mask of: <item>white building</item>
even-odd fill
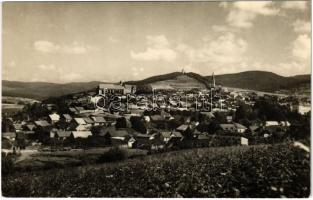
[[[52,114],[50,114],[49,117],[51,122],[54,123],[58,122],[60,120],[60,116],[58,114],[54,113]]]
[[[300,114],[303,115],[311,111],[311,106],[309,105],[299,105],[297,109]]]
[[[99,84],[98,90],[98,94],[100,95],[113,94],[124,94],[124,87],[122,85],[114,84],[105,83],[103,84]]]

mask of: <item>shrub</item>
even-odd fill
[[[2,152],[2,175],[5,176],[14,172],[14,166],[13,155],[10,154],[6,155],[5,156]]]
[[[106,152],[101,155],[98,159],[98,163],[108,162],[112,162],[119,161],[126,159],[127,155],[127,152],[124,150],[118,147],[112,147]]]

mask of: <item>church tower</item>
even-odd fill
[[[212,87],[215,88],[215,80],[214,73],[213,71],[212,78]]]

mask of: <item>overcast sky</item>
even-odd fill
[[[310,7],[309,3],[304,1],[281,2],[231,2],[227,3],[211,2],[152,2],[113,2],[69,2],[65,3],[31,2],[4,2],[3,10],[3,80],[58,82],[101,81],[136,80],[154,75],[177,71],[183,68],[188,72],[195,72],[203,75],[232,73],[250,70],[264,70],[287,76],[310,73],[311,67],[311,36]]]

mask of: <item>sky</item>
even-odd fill
[[[7,2],[3,2],[2,57],[2,80],[67,83],[72,82],[99,81],[112,82],[143,79],[151,76],[184,70],[205,75],[234,73],[252,70],[270,71],[283,76],[290,76],[311,73],[311,6],[309,2],[303,1],[237,1],[233,2]]]

